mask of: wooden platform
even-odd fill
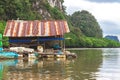
[[[37,59],[42,58],[75,58],[78,56],[74,53],[69,52],[71,51],[60,51],[60,54],[59,51],[51,49],[45,49],[47,50],[43,50],[45,51],[41,53],[42,52],[37,51],[30,53],[32,52],[25,52],[27,51],[21,52],[15,52],[19,54],[19,57],[17,58],[39,58]],[[4,49],[4,51],[7,51],[14,52],[16,51],[11,51],[8,49]]]
[[[72,54],[66,54],[62,53],[64,54],[52,53],[39,53],[38,56],[38,58],[76,58],[77,57],[76,54],[70,53]]]

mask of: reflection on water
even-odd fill
[[[103,49],[103,62],[99,69],[101,71],[97,72],[95,73],[98,74],[97,80],[120,80],[120,75],[119,77],[120,73],[120,48],[112,48],[110,49]]]
[[[78,57],[76,61],[75,60],[75,65],[72,67],[74,67],[74,71],[75,71],[73,75],[73,79],[76,80],[95,80],[96,74],[95,76],[95,72],[96,72],[100,71],[98,69],[99,67],[102,63],[102,50],[97,49],[93,50],[95,49],[85,49],[81,50],[74,51],[79,54],[77,54]]]
[[[1,60],[0,63],[0,80],[119,80],[120,78],[120,49],[118,48],[105,48],[103,49],[82,49],[72,50],[71,52],[77,53],[77,58],[75,59],[68,60],[60,58],[58,59],[48,59],[36,60],[32,59],[26,60]]]
[[[1,73],[2,75],[0,80],[3,80],[1,79],[6,80],[63,80],[69,77],[69,74],[72,72],[68,69],[72,68],[68,65],[71,64],[75,63],[74,62],[74,60],[57,59],[51,59],[37,60],[31,59],[33,60],[17,60],[17,63],[16,60],[11,60],[1,61],[0,65],[2,66],[1,71],[2,71]],[[68,77],[66,77],[66,74],[68,74]],[[7,63],[11,63],[9,64],[7,66]],[[7,70],[4,70],[5,69]]]

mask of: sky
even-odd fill
[[[114,36],[118,36],[119,40],[120,40],[120,0],[64,0],[64,4],[62,5],[66,6],[66,10],[67,14],[72,14],[76,11],[86,10],[90,12],[97,20],[100,26],[103,31],[103,36],[110,35]]]

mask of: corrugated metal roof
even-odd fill
[[[70,32],[69,29],[68,25],[66,21],[59,20],[55,21],[49,20],[51,21],[39,21],[37,20],[33,21],[29,21],[15,20],[11,20],[7,21],[6,27],[4,33],[3,37],[4,36],[11,37],[25,37],[40,36],[49,36],[64,35],[62,34]]]

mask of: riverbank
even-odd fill
[[[93,49],[91,50],[95,49],[93,50],[100,49],[109,49],[107,48],[66,48],[66,50],[82,50],[91,49],[89,50]],[[111,49],[117,49],[115,48],[108,48]],[[119,48],[119,47],[118,46],[118,48]]]

